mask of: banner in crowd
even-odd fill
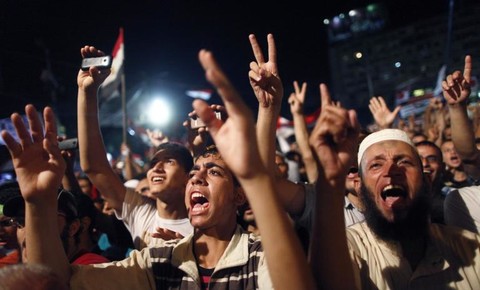
[[[121,96],[120,90],[121,80],[121,76],[123,72],[124,66],[124,37],[123,28],[120,28],[119,34],[112,52],[112,61],[111,72],[100,87],[99,94],[99,100],[100,104],[104,103],[113,98]]]
[[[204,100],[208,100],[210,99],[213,92],[211,89],[201,89],[199,90],[190,90],[186,91],[186,95],[193,98],[199,98]]]
[[[277,124],[276,135],[280,151],[285,152],[283,153],[290,151],[290,144],[295,141],[294,125],[293,121],[281,116],[277,120]],[[321,112],[321,108],[319,108],[312,113],[305,116],[305,121],[308,128],[312,128],[315,124]]]

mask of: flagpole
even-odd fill
[[[125,70],[125,49],[124,30],[122,26],[121,30],[123,41],[123,67],[121,75],[121,87],[122,109],[122,139],[123,143],[127,144],[127,119],[126,98],[126,91]]]
[[[127,119],[126,100],[126,87],[125,76],[124,69],[121,75],[121,88],[122,108],[122,137],[123,143],[127,144]]]

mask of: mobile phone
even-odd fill
[[[112,61],[111,56],[107,55],[105,56],[97,57],[85,58],[82,60],[81,67],[82,70],[85,71],[89,70],[89,68],[93,66],[98,68],[101,69],[106,68],[110,68],[112,64]]]
[[[70,138],[72,139],[67,139],[59,142],[59,148],[62,150],[73,150],[78,149],[78,138]]]
[[[201,127],[205,127],[206,126],[205,124],[200,118],[196,117],[192,117],[191,119],[190,117],[190,128],[193,129],[197,129]],[[220,120],[222,119],[221,112],[217,111],[215,113],[215,117]]]

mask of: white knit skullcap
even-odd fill
[[[391,140],[401,141],[406,143],[416,149],[415,145],[408,136],[405,131],[398,129],[382,129],[382,130],[369,134],[361,143],[359,147],[358,156],[358,166],[360,166],[360,163],[365,152],[371,145],[384,141]]]

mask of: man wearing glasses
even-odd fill
[[[82,231],[82,226],[78,216],[78,209],[74,195],[66,190],[60,189],[57,197],[58,207],[57,216],[60,235],[65,252],[71,264],[96,264],[110,261],[101,255],[90,252],[80,246],[80,235]],[[3,207],[4,214],[10,218],[11,223],[15,225],[17,229],[17,240],[21,250],[22,262],[27,262],[27,254],[25,238],[25,205],[17,184],[18,194],[6,201]]]

